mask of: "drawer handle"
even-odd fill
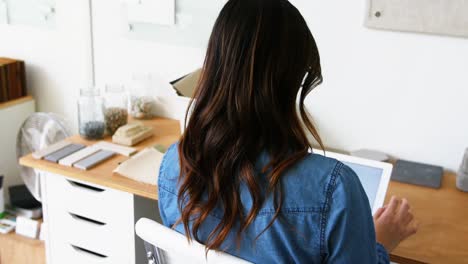
[[[76,214],[70,213],[69,213],[73,219],[74,219],[85,222],[101,226],[103,226],[107,224],[99,221],[98,221],[85,217]]]
[[[97,257],[102,259],[107,258],[107,256],[102,254],[97,253],[90,250],[85,249],[77,246],[71,245],[74,250],[78,252],[83,254],[92,256]]]
[[[73,186],[79,188],[90,190],[96,192],[103,192],[106,190],[99,188],[95,187],[84,184],[69,180],[66,180]]]

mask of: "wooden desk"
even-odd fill
[[[413,260],[428,263],[448,263],[452,264],[463,263],[468,263],[468,193],[460,192],[455,186],[456,179],[454,174],[449,173],[444,176],[441,189],[433,189],[395,182],[391,182],[387,194],[387,203],[392,195],[394,195],[408,199],[412,207],[412,211],[415,217],[420,224],[419,229],[417,234],[402,243],[398,247],[392,254],[392,259],[399,263],[417,263],[408,260]]]
[[[393,195],[406,198],[411,202],[413,213],[420,223],[419,232],[399,246],[392,254],[392,259],[399,263],[468,263],[468,193],[462,193],[455,188],[455,175],[447,173],[444,178],[442,188],[438,190],[395,182],[391,182],[387,196],[387,200]],[[83,171],[62,166],[41,160],[35,160],[30,155],[20,159],[20,164],[75,179],[111,188],[154,200],[158,199],[156,186],[136,182],[130,179],[113,174],[112,170],[120,163],[128,158],[119,156],[89,171]],[[154,137],[141,143],[137,148],[141,149],[156,144],[169,145],[178,140],[180,132],[178,120],[157,119],[156,120],[146,121],[146,125],[150,125],[154,127],[156,133]],[[69,140],[89,145],[93,142],[83,140],[79,137],[74,137]]]
[[[142,183],[114,174],[113,171],[117,166],[128,158],[121,155],[118,155],[102,164],[90,170],[85,171],[56,164],[43,160],[35,160],[31,154],[20,159],[19,163],[24,166],[65,176],[71,178],[130,193],[143,197],[155,200],[158,200],[157,187],[152,185]],[[152,126],[155,132],[154,136],[142,142],[134,147],[140,150],[158,144],[169,146],[177,141],[180,136],[180,125],[179,121],[159,118],[148,121],[142,121],[148,126]],[[85,140],[79,136],[75,136],[68,140],[76,143],[91,145],[97,142]],[[111,141],[109,138],[105,141]]]

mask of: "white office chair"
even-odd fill
[[[251,263],[223,252],[214,251],[210,250],[206,256],[205,254],[205,246],[194,241],[192,243],[188,243],[187,238],[183,235],[152,220],[144,218],[141,218],[136,224],[136,234],[145,241],[145,247],[147,252],[148,264],[154,264],[203,263],[239,264],[244,264]]]

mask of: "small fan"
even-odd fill
[[[63,140],[71,136],[71,130],[63,119],[58,115],[50,113],[34,113],[25,120],[20,129],[17,136],[16,149],[17,159],[28,154],[42,149],[48,146]],[[25,184],[36,200],[41,201],[40,183],[41,181],[40,172],[34,169],[22,166],[20,166],[20,174]]]

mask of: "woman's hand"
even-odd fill
[[[374,221],[377,241],[384,246],[389,253],[393,251],[397,247],[399,243],[417,232],[417,225],[413,220],[413,216],[410,210],[410,205],[406,199],[400,199],[394,196],[393,195],[389,203],[389,204],[378,210],[374,216]]]

